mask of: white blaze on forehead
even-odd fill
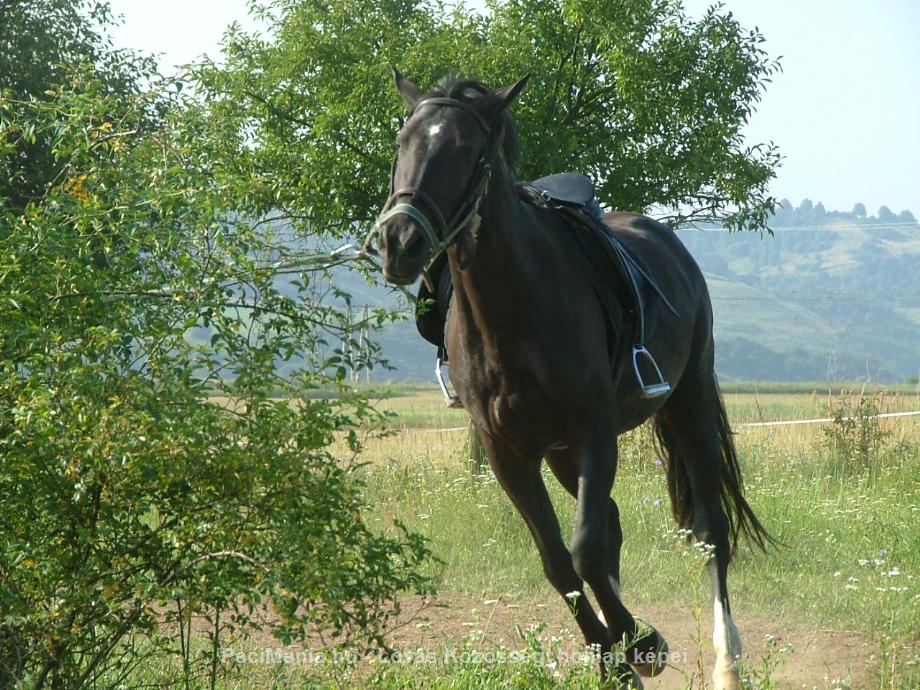
[[[429,136],[433,138],[439,134],[442,130],[443,126],[440,122],[431,126],[428,132]]]

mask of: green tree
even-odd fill
[[[345,366],[352,363],[334,345],[350,327],[344,314],[316,296],[329,292],[328,256],[318,256],[291,239],[289,231],[255,215],[261,203],[250,195],[251,169],[242,174],[236,157],[248,148],[237,130],[179,89],[182,84],[144,72],[151,85],[114,90],[96,63],[61,71],[51,92],[38,99],[6,89],[0,96],[0,179],[14,179],[0,203],[0,601],[0,688],[127,688],[167,673],[158,681],[174,683],[176,668],[189,688],[201,674],[216,679],[222,668],[220,649],[230,635],[262,626],[286,642],[322,632],[329,645],[378,646],[401,591],[427,591],[428,550],[422,539],[394,524],[385,535],[371,530],[362,516],[366,509],[356,466],[366,428],[380,421],[365,399],[345,386]],[[207,647],[190,644],[192,618],[208,621]],[[38,146],[45,162],[15,177]],[[131,74],[134,63],[112,60],[114,68]],[[288,376],[278,375],[280,362],[289,363]],[[263,605],[277,614],[262,622]],[[390,318],[377,311],[370,326]],[[133,675],[140,665],[149,669],[142,679]],[[63,13],[64,30],[75,15]]]
[[[814,207],[811,215],[812,219],[812,223],[819,225],[823,224],[827,213],[823,203],[819,201]]]
[[[898,222],[903,223],[917,223],[916,219],[909,209],[903,209],[898,215]]]
[[[697,22],[686,17],[678,1],[600,2],[593,0],[513,0],[490,3],[487,16],[413,0],[388,3],[336,0],[328,3],[276,0],[257,10],[269,17],[274,30],[261,36],[236,32],[228,37],[226,63],[201,65],[194,75],[216,118],[235,122],[254,145],[240,148],[239,170],[253,171],[252,197],[261,199],[265,210],[280,210],[300,228],[322,228],[347,233],[372,220],[384,197],[403,105],[391,83],[391,63],[423,86],[434,86],[438,78],[455,68],[499,86],[530,72],[531,81],[515,108],[524,153],[521,174],[524,179],[568,169],[587,172],[598,182],[600,200],[614,207],[635,210],[672,209],[665,217],[673,223],[719,219],[728,227],[763,229],[774,202],[766,190],[779,157],[772,145],[747,145],[740,134],[777,65],[764,54],[760,33],[746,31],[729,15],[713,9]]]
[[[867,215],[867,211],[865,206],[862,202],[858,202],[853,206],[852,212],[855,217],[859,219],[864,219]]]
[[[98,89],[110,96],[126,96],[137,92],[139,79],[153,70],[153,60],[124,50],[112,50],[104,28],[112,20],[108,4],[97,0],[9,0],[0,3],[0,92],[18,101],[49,100],[60,85],[72,83],[77,76],[91,70]],[[50,142],[44,133],[37,133],[28,144],[22,143],[6,158],[4,174],[0,179],[0,199],[5,198],[8,207],[23,208],[28,201],[41,198],[60,171],[56,168]]]
[[[893,223],[898,221],[898,216],[893,212],[885,204],[878,209],[877,214],[878,221],[884,223]]]
[[[797,225],[805,226],[809,225],[812,221],[814,209],[814,203],[806,197],[795,210],[794,215],[794,220]]]

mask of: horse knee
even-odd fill
[[[593,587],[597,583],[606,580],[608,574],[607,551],[609,544],[605,535],[592,534],[576,535],[573,540],[571,549],[573,566],[579,577]]]
[[[581,584],[573,572],[572,563],[567,552],[563,552],[543,559],[543,568],[546,579],[556,590],[563,594],[570,592],[578,588]]]

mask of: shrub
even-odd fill
[[[867,469],[878,462],[884,449],[885,440],[890,434],[881,428],[879,416],[881,408],[882,393],[867,395],[862,393],[854,399],[847,397],[841,397],[832,410],[833,418],[832,424],[824,429],[824,443],[836,465],[845,472],[859,472]]]
[[[350,461],[330,452],[332,441],[344,437],[350,458],[361,449],[359,429],[375,415],[365,399],[344,386],[344,365],[370,366],[370,361],[351,363],[324,342],[348,327],[335,305],[315,298],[329,278],[302,245],[287,243],[277,227],[252,221],[258,209],[246,208],[246,182],[235,177],[219,131],[205,132],[197,104],[180,99],[168,81],[129,99],[112,99],[89,72],[42,102],[0,98],[0,168],[38,138],[49,143],[58,172],[44,194],[21,208],[0,204],[0,495],[0,686],[30,688],[125,687],[138,663],[178,658],[186,684],[199,673],[218,675],[220,637],[263,626],[288,643],[322,633],[326,644],[363,647],[382,645],[382,629],[403,590],[427,591],[422,569],[430,554],[422,539],[397,527],[389,537],[372,532],[361,517],[366,507]],[[210,620],[212,654],[201,656],[189,640],[194,617]],[[338,390],[335,398],[310,399],[319,385]]]

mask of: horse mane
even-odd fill
[[[493,90],[476,80],[462,77],[457,72],[451,72],[440,79],[435,89],[427,95],[433,97],[446,97],[464,101],[472,101],[479,97],[492,93]],[[502,154],[508,169],[512,176],[516,175],[520,158],[519,142],[516,125],[506,109],[501,112],[500,119],[500,124],[502,135]]]

